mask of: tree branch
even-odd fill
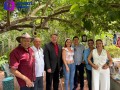
[[[30,16],[35,16],[36,13],[41,9],[45,7],[45,5],[40,5],[35,9],[34,9],[32,13],[31,12]]]
[[[50,20],[58,20],[62,22],[71,23],[69,21],[57,18],[52,18],[58,15],[69,11],[69,8],[66,9],[62,10],[59,10],[59,12],[56,12],[50,15],[46,16],[32,17],[28,16],[21,19],[20,19],[13,21],[12,21],[10,26],[8,26],[5,24],[2,26],[0,26],[0,33],[7,31],[14,30],[21,30],[21,28],[33,28],[33,26],[29,24],[19,25],[17,25],[23,22],[32,21],[36,19],[44,19],[43,23],[42,21],[42,26],[40,23],[37,27],[36,25],[36,29],[41,28],[45,28],[46,21],[47,22]],[[34,15],[39,9],[43,8],[43,6],[39,6],[39,8],[37,8],[33,11],[31,15]]]
[[[48,0],[46,4],[46,5],[43,10],[42,15],[43,16],[48,6],[51,2],[51,0]]]
[[[1,24],[0,27],[0,29],[3,29],[4,28]]]
[[[110,6],[114,8],[120,8],[120,4],[116,3],[109,3]]]
[[[43,24],[42,22],[41,27],[44,27],[47,21],[51,18],[59,14],[60,14],[70,11],[68,10],[61,10],[61,11],[48,16],[45,20],[44,18]]]
[[[33,25],[27,24],[23,24],[25,25],[19,25],[11,26],[10,29],[23,28],[33,28]]]
[[[62,10],[66,10],[71,9],[69,8],[73,5],[68,5],[66,6],[65,6],[58,8],[54,10],[55,13],[61,11]]]
[[[42,18],[43,19],[49,19],[47,21],[52,17],[53,17],[59,14],[70,11],[68,10],[61,10],[61,11],[48,16],[49,17],[45,16],[33,17],[25,17],[21,19],[16,20],[11,22],[11,26],[12,26],[19,23],[28,21],[32,21],[33,20]]]
[[[59,18],[52,18],[49,20],[56,20],[62,22],[64,22],[69,24],[73,23],[71,21]]]
[[[42,19],[40,18],[44,19],[48,17],[46,16],[41,16],[37,17],[33,16],[35,17],[32,16],[30,17],[25,17],[21,19],[16,20],[11,22],[11,26],[12,26],[19,23],[23,22],[30,21],[37,19]]]
[[[33,28],[35,27],[33,25],[29,24],[23,24],[25,25],[21,24],[23,25],[15,25],[2,29],[0,29],[0,33],[12,30],[16,30],[20,31],[25,30],[22,28]],[[68,23],[70,25],[74,26],[72,23],[72,21],[67,20],[59,18],[51,18],[48,20],[59,20],[57,21]],[[41,27],[40,25],[36,25],[36,27],[35,25],[36,29],[40,29],[38,28],[43,29],[49,29],[46,27]],[[78,27],[78,24],[74,24],[77,25]],[[36,18],[38,18],[37,16]],[[46,17],[45,16],[45,18],[46,18]]]

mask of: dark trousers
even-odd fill
[[[92,71],[87,69],[86,68],[87,77],[89,90],[92,90]]]
[[[75,75],[74,80],[74,88],[77,88],[79,80],[80,82],[80,88],[83,89],[84,85],[84,64],[82,62],[80,65],[76,65]],[[78,73],[77,72],[79,72],[79,76]]]
[[[53,90],[57,90],[58,90],[59,80],[59,71],[57,67],[54,73],[50,73],[46,72],[46,90],[52,90],[51,88],[52,86],[52,80],[53,82]]]
[[[34,90],[43,90],[43,76],[39,77],[36,77],[36,79],[34,85]]]
[[[34,87],[28,88],[30,87],[25,86],[24,87],[20,87],[20,90],[34,90]]]

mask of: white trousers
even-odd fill
[[[92,70],[92,90],[110,90],[110,71],[108,67],[108,69],[104,69],[100,68],[97,70],[96,71],[93,67]]]

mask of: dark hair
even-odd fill
[[[74,36],[73,39],[74,40],[76,38],[80,39],[79,38],[78,36]]]
[[[67,47],[66,43],[68,40],[72,40],[69,38],[68,37],[65,41],[64,47]]]
[[[91,41],[94,43],[94,40],[93,39],[89,39],[88,42]]]
[[[104,42],[100,39],[97,39],[96,42],[101,41],[99,42]]]
[[[98,39],[97,38],[96,43],[99,41],[103,43],[104,42],[100,39]],[[103,48],[104,50],[104,45],[102,46]]]
[[[58,36],[58,34],[54,33],[55,34],[51,34],[50,37],[54,36],[52,35]]]

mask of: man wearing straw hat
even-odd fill
[[[19,43],[19,44],[10,54],[10,67],[11,71],[16,77],[20,87],[20,90],[33,90],[34,85],[33,82],[34,80],[35,82],[35,62],[33,50],[30,47],[30,42],[34,41],[33,40],[33,39],[28,33],[24,33],[23,35],[16,38],[16,39]]]

